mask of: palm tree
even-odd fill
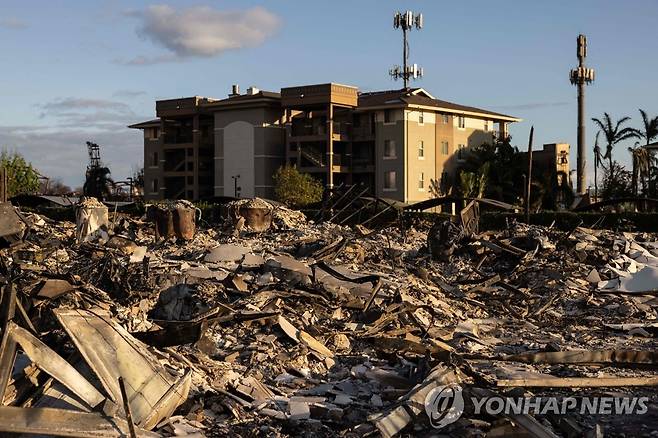
[[[612,150],[615,145],[630,138],[635,138],[636,134],[632,128],[628,127],[622,127],[622,125],[630,120],[630,117],[624,117],[613,123],[609,113],[604,113],[603,119],[593,118],[591,119],[599,127],[600,131],[604,134],[606,142],[606,152],[603,158],[609,160],[610,169],[614,168],[613,167]]]
[[[597,173],[598,167],[602,166],[602,160],[601,151],[599,145],[599,138],[601,131],[598,131],[596,135],[595,141],[595,145],[593,150],[594,154],[594,173],[595,197],[598,201],[598,187],[597,183],[598,177]]]
[[[633,193],[636,197],[638,194],[638,178],[641,183],[644,191],[646,194],[646,180],[649,172],[651,156],[648,149],[639,146],[636,141],[636,146],[632,148],[628,148],[632,155],[632,181]]]
[[[643,129],[637,129],[633,128],[632,130],[636,138],[644,139],[647,145],[651,143],[653,139],[658,138],[658,116],[651,119],[643,109],[639,109],[643,120]]]
[[[658,116],[651,118],[648,115],[643,109],[638,109],[642,117],[643,125],[642,129],[633,129],[634,136],[640,140],[644,140],[646,145],[649,145],[654,139],[658,138]],[[642,158],[647,160],[646,167],[647,167],[645,175],[646,179],[642,179],[642,183],[645,188],[651,183],[651,172],[653,157],[649,150]]]

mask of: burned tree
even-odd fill
[[[87,142],[88,151],[90,160],[85,175],[86,179],[83,188],[83,195],[103,199],[108,198],[111,194],[114,186],[114,182],[111,177],[111,172],[109,168],[104,166],[100,160],[100,147],[97,143]]]

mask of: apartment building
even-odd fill
[[[570,144],[566,143],[552,143],[548,144],[544,144],[542,150],[533,151],[532,159],[533,163],[533,175],[537,176],[549,181],[557,187],[571,187],[570,160]]]
[[[365,184],[375,196],[407,202],[416,202],[430,197],[429,189],[432,179],[445,187],[453,183],[460,165],[471,148],[507,134],[509,123],[518,122],[519,118],[437,99],[421,88],[362,93],[354,86],[331,83],[283,88],[280,93],[264,91],[252,87],[241,95],[236,85],[225,100],[196,97],[155,102],[158,119],[129,126],[144,131],[145,195],[147,199],[187,198],[196,200],[214,196],[273,197],[272,175],[278,167],[287,162],[319,179],[329,188],[339,185]]]
[[[212,196],[214,179],[214,115],[204,107],[214,99],[196,96],[185,98],[156,101],[156,111],[157,119],[128,126],[131,128],[144,130],[144,165],[145,199],[202,199]]]

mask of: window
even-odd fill
[[[463,116],[459,116],[458,119],[458,127],[463,129],[464,127],[465,129],[465,118]]]
[[[418,186],[419,191],[423,191],[424,189],[424,174],[422,171],[419,175]]]
[[[463,144],[459,144],[458,147],[457,153],[457,157],[459,160],[463,160],[465,155],[464,148],[465,150],[465,145]]]
[[[441,144],[441,153],[444,155],[448,155],[449,153],[449,143],[446,141],[442,141]]]
[[[490,121],[486,120],[484,122],[484,131],[487,132],[489,131],[489,122]]]
[[[449,115],[447,114],[442,114],[442,119],[444,124],[448,124],[450,122],[449,117]]]
[[[151,166],[154,167],[158,167],[159,165],[159,161],[158,152],[154,152],[152,153]]]
[[[396,190],[396,172],[394,171],[387,171],[384,175],[384,190],[392,191]]]
[[[395,141],[391,140],[384,140],[384,158],[396,158],[396,148]]]
[[[155,127],[153,128],[146,128],[145,131],[146,137],[150,140],[155,140],[159,138],[159,128]]]
[[[158,179],[153,179],[151,182],[151,192],[153,193],[157,193],[158,191]]]
[[[392,110],[388,109],[387,108],[384,112],[384,123],[390,123],[393,121],[392,116]]]
[[[418,148],[418,158],[420,159],[424,159],[424,141],[421,140],[419,143]]]
[[[419,114],[419,124],[424,124],[424,112],[421,111]]]

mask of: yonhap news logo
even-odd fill
[[[428,393],[425,399],[425,409],[430,421],[431,425],[436,428],[441,428],[453,423],[459,419],[464,411],[464,401],[462,388],[456,384],[435,387]]]
[[[485,397],[470,397],[473,415],[502,415],[519,414],[542,415],[565,415],[571,413],[578,413],[582,415],[642,415],[647,413],[649,397],[506,397],[493,395]],[[463,388],[456,384],[436,386],[425,397],[425,409],[431,424],[434,428],[442,428],[457,421],[465,411],[465,400]]]

